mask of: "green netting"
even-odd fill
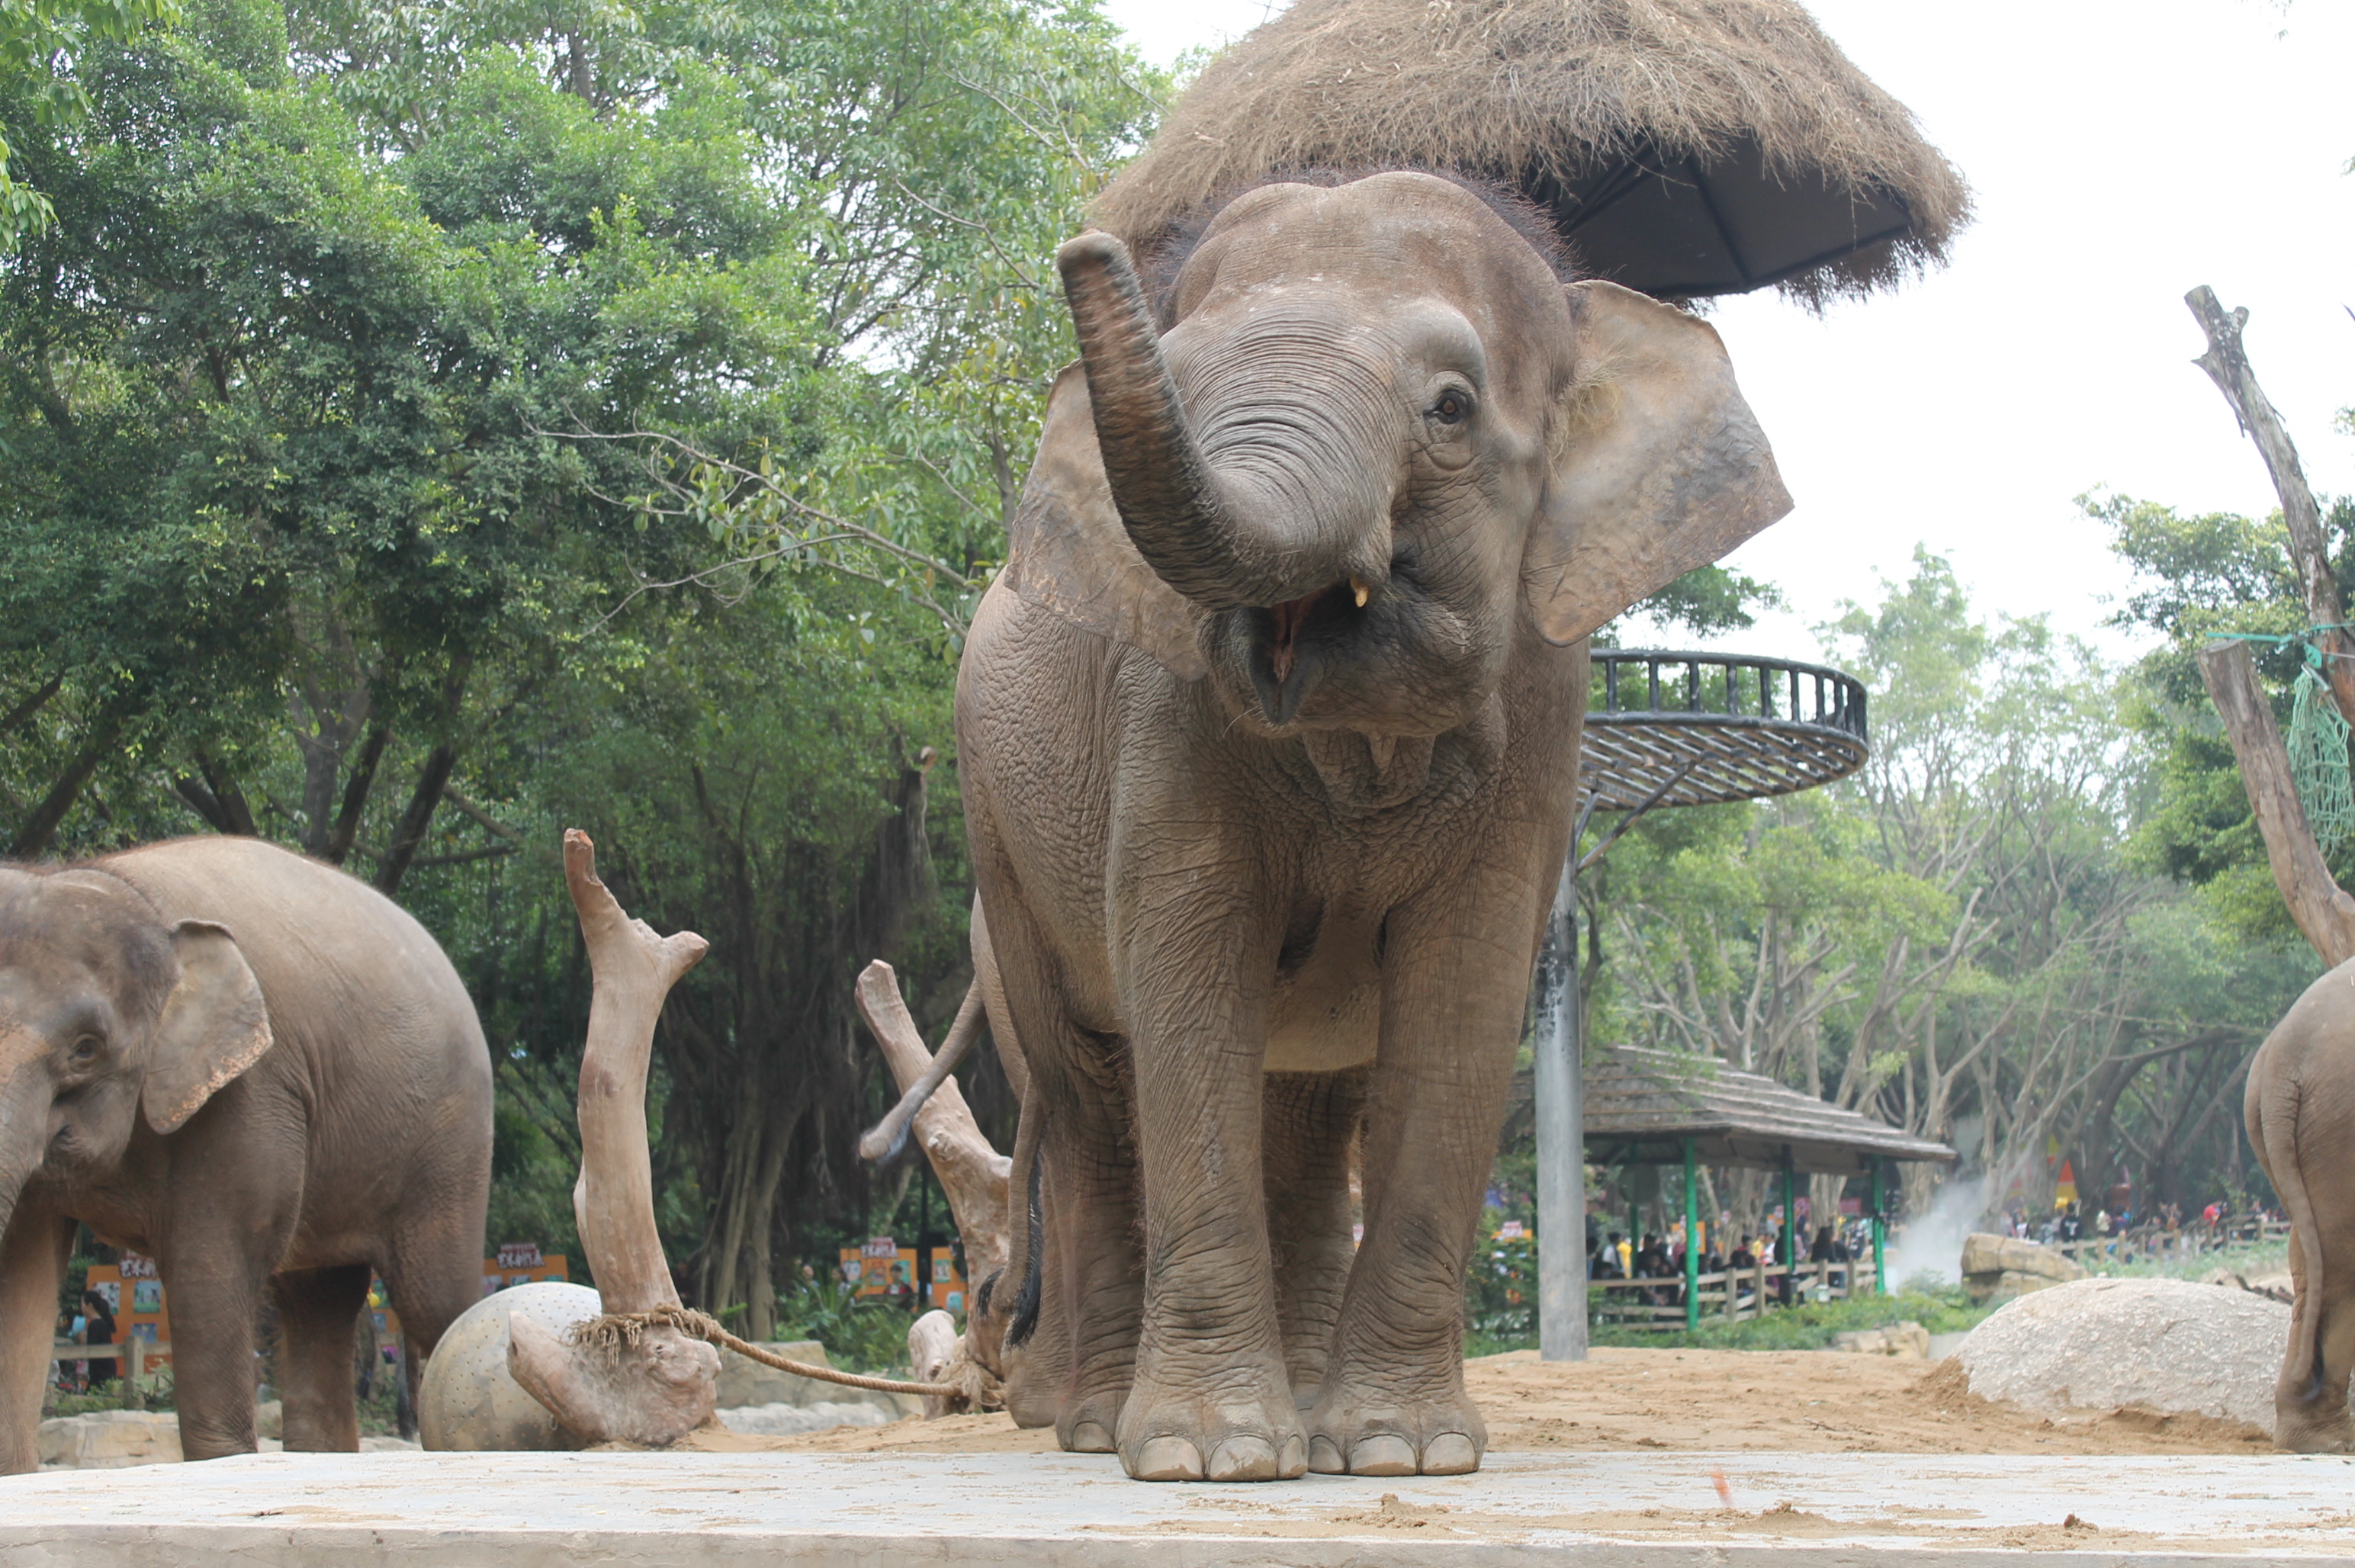
[[[2310,666],[2302,669],[2295,687],[2293,714],[2286,739],[2294,784],[2318,847],[2328,855],[2355,832],[2355,785],[2350,785],[2349,741],[2350,729],[2319,674]]]

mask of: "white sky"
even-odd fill
[[[1782,586],[1793,607],[1724,645],[1796,657],[1818,651],[1810,626],[1905,572],[1917,540],[1951,558],[1983,612],[2036,615],[2122,654],[2139,642],[2099,628],[2128,579],[2072,498],[2098,486],[2190,509],[2263,513],[2275,504],[2262,462],[2193,358],[2205,343],[2181,296],[2202,282],[2252,314],[2245,341],[2261,380],[2287,421],[2318,492],[2355,491],[2355,443],[2332,425],[2355,391],[2355,178],[2340,173],[2355,144],[2355,5],[2318,0],[1809,0],[1814,14],[1858,66],[1907,105],[1975,188],[1978,219],[1956,243],[1951,267],[1902,291],[1811,317],[1771,293],[1718,303],[1712,313],[1799,506],[1790,516],[1728,560]],[[1261,0],[1108,0],[1107,10],[1155,59],[1238,37],[1274,9]]]

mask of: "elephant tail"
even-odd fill
[[[1020,1280],[1005,1342],[1010,1347],[1020,1347],[1028,1341],[1037,1328],[1041,1305],[1044,1248],[1042,1189],[1043,1162],[1038,1138],[1018,1136],[1018,1150],[1026,1140],[1029,1143],[1027,1177],[1025,1183],[1027,1210]],[[1023,1119],[1025,1133],[1035,1117],[1037,1107],[1027,1104]]]
[[[2244,1099],[2244,1118],[2252,1147],[2287,1214],[2303,1266],[2296,1292],[2289,1352],[2284,1372],[2285,1384],[2296,1378],[2302,1385],[2303,1397],[2309,1401],[2320,1396],[2324,1361],[2320,1339],[2321,1308],[2325,1296],[2323,1252],[2309,1194],[2299,1162],[2298,1138],[2302,1088],[2294,1072],[2268,1070],[2274,1041],[2269,1040],[2251,1062],[2249,1085]]]

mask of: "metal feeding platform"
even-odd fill
[[[1835,668],[1789,660],[1693,651],[1601,648],[1591,651],[1592,675],[1580,762],[1579,808],[1536,976],[1533,1085],[1539,1225],[1539,1328],[1545,1360],[1584,1359],[1588,1328],[1583,1232],[1588,1125],[1585,1106],[1583,999],[1578,939],[1580,872],[1601,860],[1633,824],[1657,807],[1721,804],[1782,795],[1835,782],[1859,770],[1869,756],[1867,699],[1862,682]],[[1678,1150],[1686,1171],[1686,1234],[1696,1234],[1694,1165],[1700,1156],[1699,1129],[1679,1129]],[[1800,1136],[1782,1141],[1785,1257],[1795,1255],[1792,1186]],[[1582,848],[1588,825],[1598,809],[1622,814],[1593,848]],[[1875,1277],[1881,1280],[1881,1164],[1873,1161]],[[1687,1327],[1697,1325],[1696,1253],[1687,1249]]]
[[[1660,650],[1595,649],[1582,755],[1582,795],[1601,810],[1635,811],[1659,805],[1717,804],[1785,795],[1834,782],[1859,770],[1869,754],[1865,688],[1853,677],[1827,667],[1767,657]]]

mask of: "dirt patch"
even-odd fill
[[[1528,1350],[1468,1362],[1466,1384],[1484,1413],[1495,1452],[1741,1449],[1934,1454],[2260,1454],[2273,1451],[2269,1433],[2243,1423],[2129,1408],[2051,1418],[1972,1395],[1958,1364],[1829,1353],[1604,1349],[1582,1363],[1544,1363]],[[731,1438],[738,1451],[978,1453],[1052,1451],[1052,1430],[1020,1430],[1004,1414],[952,1417],[791,1436]]]

